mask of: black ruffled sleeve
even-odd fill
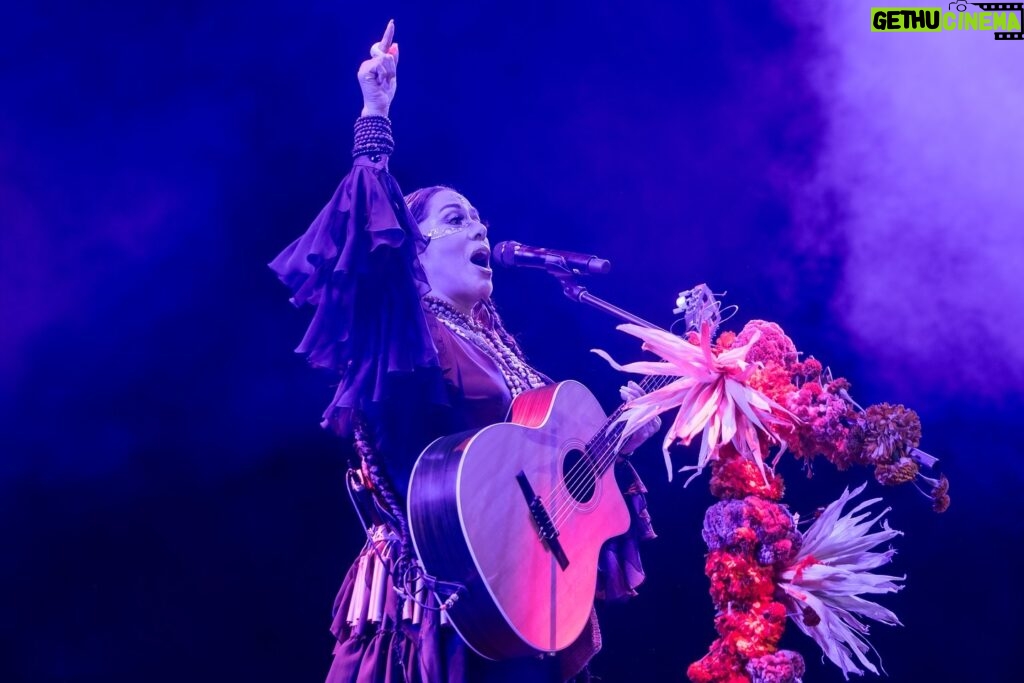
[[[342,434],[350,434],[353,411],[372,411],[374,405],[388,399],[396,383],[406,387],[412,378],[428,401],[445,405],[447,397],[437,356],[419,299],[430,289],[417,258],[427,243],[404,202],[401,190],[387,170],[387,155],[357,157],[352,169],[306,232],[268,264],[293,294],[291,300],[296,306],[311,305],[316,311],[297,352],[305,354],[312,365],[341,372],[341,380],[334,398],[324,413],[322,425]]]

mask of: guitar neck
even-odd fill
[[[694,288],[681,292],[677,301],[679,307],[674,312],[683,313],[687,331],[697,332],[707,327],[713,336],[722,321],[720,304],[715,295],[706,284],[699,284]],[[586,451],[598,474],[605,472],[615,461],[620,449],[619,438],[624,428],[624,423],[616,422],[625,409],[626,403],[618,407],[586,446]],[[666,386],[676,377],[650,375],[643,378],[640,385],[646,394]]]
[[[627,404],[623,403],[613,412],[591,440],[586,446],[586,450],[599,474],[605,472],[615,461],[621,447],[618,442],[625,423],[615,422],[625,410]],[[676,378],[669,376],[659,376],[651,375],[643,378],[639,383],[645,394],[661,388]]]

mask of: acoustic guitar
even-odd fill
[[[589,619],[595,596],[599,551],[604,542],[629,530],[630,516],[613,474],[622,424],[615,422],[624,406],[607,417],[594,395],[579,382],[567,381],[521,393],[512,402],[508,421],[436,439],[423,451],[412,471],[408,495],[410,536],[425,573],[457,589],[444,599],[448,618],[464,641],[484,658],[501,659],[561,651],[577,639]],[[671,378],[647,377],[640,383],[646,392],[665,385]],[[687,316],[718,315],[717,305],[709,312],[694,306]]]
[[[410,532],[417,555],[428,574],[461,586],[446,611],[453,626],[470,647],[484,657],[495,659],[558,652],[579,637],[590,615],[595,595],[599,550],[607,539],[626,532],[631,520],[611,469],[618,454],[615,445],[621,426],[609,429],[609,420],[595,397],[580,383],[568,381],[522,393],[512,401],[509,421],[437,439],[423,451],[411,474],[408,500]]]

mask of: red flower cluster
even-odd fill
[[[776,323],[760,320],[751,320],[744,327],[733,343],[734,348],[749,343],[756,332],[760,334],[758,339],[747,354],[746,359],[749,363],[775,364],[787,368],[798,361],[798,352],[793,342]]]
[[[751,682],[751,662],[777,652],[777,644],[785,628],[786,612],[784,605],[776,601],[776,567],[792,559],[799,549],[800,536],[787,509],[771,500],[780,498],[784,487],[780,476],[770,474],[767,486],[754,465],[731,449],[723,449],[713,467],[712,486],[723,499],[707,510],[703,534],[710,551],[706,559],[705,572],[710,581],[710,593],[718,614],[714,623],[719,636],[703,659],[690,665],[687,673],[692,682]],[[756,671],[769,670],[768,665],[757,665]],[[783,666],[770,659],[775,668]]]
[[[706,560],[705,571],[711,582],[710,593],[713,601],[718,609],[745,608],[752,604],[769,600],[774,593],[775,587],[772,567],[761,565],[749,554],[719,550],[709,552]]]
[[[713,344],[713,352],[717,355],[728,349],[732,348],[736,338],[736,333],[729,331],[723,331],[717,338]],[[691,338],[691,343],[699,344],[699,338],[694,334],[694,338]]]
[[[795,384],[802,385],[807,382],[820,382],[823,371],[823,367],[821,363],[812,356],[807,359],[793,364],[790,368]]]
[[[711,491],[719,500],[706,511],[702,535],[708,546],[705,569],[717,615],[714,624],[719,635],[703,658],[689,666],[686,674],[693,683],[797,683],[805,673],[805,663],[797,652],[777,650],[787,616],[785,605],[775,599],[780,593],[776,574],[799,553],[802,539],[788,510],[779,503],[784,493],[783,479],[770,469],[764,470],[729,444],[720,448],[712,462]],[[874,466],[876,478],[886,485],[921,480],[930,485],[934,510],[942,512],[949,505],[948,480],[923,477],[918,469],[934,465],[935,459],[917,450],[922,431],[916,413],[901,406],[882,404],[861,409],[848,394],[849,384],[844,378],[832,379],[815,358],[800,361],[795,345],[777,324],[757,320],[749,322],[738,335],[724,331],[712,346],[716,354],[748,344],[758,334],[744,359],[756,369],[744,382],[776,404],[772,408],[780,418],[788,411],[786,419],[770,426],[771,434],[761,434],[761,454],[766,454],[771,443],[783,443],[807,464],[820,455],[843,471],[853,465]],[[808,607],[802,620],[813,627],[822,618]],[[817,562],[808,555],[807,566]]]
[[[930,466],[935,460],[916,451],[921,437],[921,424],[915,412],[899,405],[880,404],[861,409],[849,395],[849,382],[843,378],[831,379],[817,359],[798,360],[799,354],[792,341],[777,324],[753,319],[737,334],[723,331],[714,344],[716,354],[749,343],[756,333],[758,337],[747,353],[746,361],[755,364],[756,370],[747,380],[747,385],[760,392],[797,418],[773,427],[774,435],[807,464],[808,472],[815,457],[822,456],[842,471],[856,465],[873,466],[875,478],[885,485],[924,482],[929,488],[934,510],[942,512],[949,506],[948,481],[931,479],[920,474],[921,465]],[[720,498],[739,498],[745,481],[744,475],[720,467],[711,480],[712,492]],[[750,485],[747,493],[778,500],[782,497],[781,480],[769,476],[769,485]],[[718,457],[729,459],[723,450]]]
[[[776,644],[783,634],[787,615],[785,605],[771,600],[752,604],[748,609],[741,611],[736,610],[720,613],[715,620],[716,630],[725,644],[727,650],[734,652],[741,658],[748,660],[772,653],[777,650]]]
[[[752,374],[748,381],[749,386],[761,392],[776,403],[785,406],[788,398],[796,389],[792,381],[792,373],[785,367],[774,362],[765,365]]]
[[[847,446],[850,430],[848,426],[855,416],[854,407],[832,389],[832,384],[824,386],[815,380],[806,383],[786,398],[784,404],[799,420],[792,430],[782,435],[795,455],[808,461],[819,455],[823,456],[841,470],[845,470],[853,463]]]
[[[691,664],[687,670],[687,677],[694,683],[750,683],[751,679],[743,667],[743,661],[736,653],[729,650],[726,641],[718,638],[711,646],[708,653],[700,660]]]
[[[720,450],[718,460],[712,462],[712,474],[710,484],[712,494],[719,499],[739,499],[751,494],[775,501],[781,500],[784,493],[784,484],[782,478],[777,476],[771,470],[766,470],[767,484],[757,466],[747,458],[740,457],[731,443]]]

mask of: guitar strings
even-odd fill
[[[624,407],[619,407],[584,448],[584,456],[567,472],[563,478],[550,492],[549,499],[553,505],[552,524],[556,530],[570,518],[577,508],[577,499],[591,484],[596,487],[600,478],[617,456],[619,438],[624,425],[614,421],[623,413]],[[671,376],[647,376],[640,383],[646,394],[658,390],[678,378]]]
[[[578,494],[579,490],[575,484],[579,482],[579,475],[586,475],[589,470],[597,469],[600,476],[611,450],[602,450],[606,448],[614,449],[615,445],[619,440],[624,424],[615,422],[625,410],[625,405],[618,407],[584,447],[585,458],[581,458],[566,474],[562,481],[569,482],[569,486],[557,486],[552,493],[570,491]],[[648,376],[641,380],[641,388],[647,393],[660,388],[659,384],[663,386],[662,377],[656,376]]]
[[[591,479],[596,490],[600,477],[613,462],[618,453],[616,446],[622,430],[615,421],[624,410],[624,406],[620,406],[584,448],[584,455],[566,474],[552,490],[549,497],[553,504],[554,514],[550,515],[552,526],[557,533],[559,525],[568,521],[577,509],[577,497],[586,490]],[[705,284],[680,293],[684,300],[689,295],[695,305],[686,307],[685,321],[689,329],[696,330],[707,324],[716,331],[721,322],[721,303]],[[640,383],[646,394],[660,389],[679,378],[674,376],[646,376]],[[588,457],[597,448],[608,448],[594,460]],[[594,471],[592,478],[587,475],[587,469]],[[735,307],[730,318],[739,308]]]
[[[568,471],[563,480],[554,487],[550,495],[553,505],[552,525],[556,528],[566,522],[577,509],[577,499],[592,483],[596,487],[600,477],[614,461],[617,456],[619,438],[624,425],[614,422],[625,408],[619,407],[585,447],[585,456]],[[641,387],[648,393],[661,388],[677,378],[669,376],[647,376],[641,382]]]
[[[578,496],[590,485],[591,479],[596,486],[599,477],[612,465],[619,451],[618,442],[624,425],[620,423],[612,424],[625,408],[621,406],[608,422],[586,446],[586,457],[567,473],[565,479],[567,486],[560,482],[552,492],[552,498],[557,500],[554,525],[562,524],[577,511]],[[647,394],[662,388],[678,378],[674,376],[650,376],[641,381],[641,386]],[[593,470],[594,474],[593,478],[589,477],[586,470]]]

